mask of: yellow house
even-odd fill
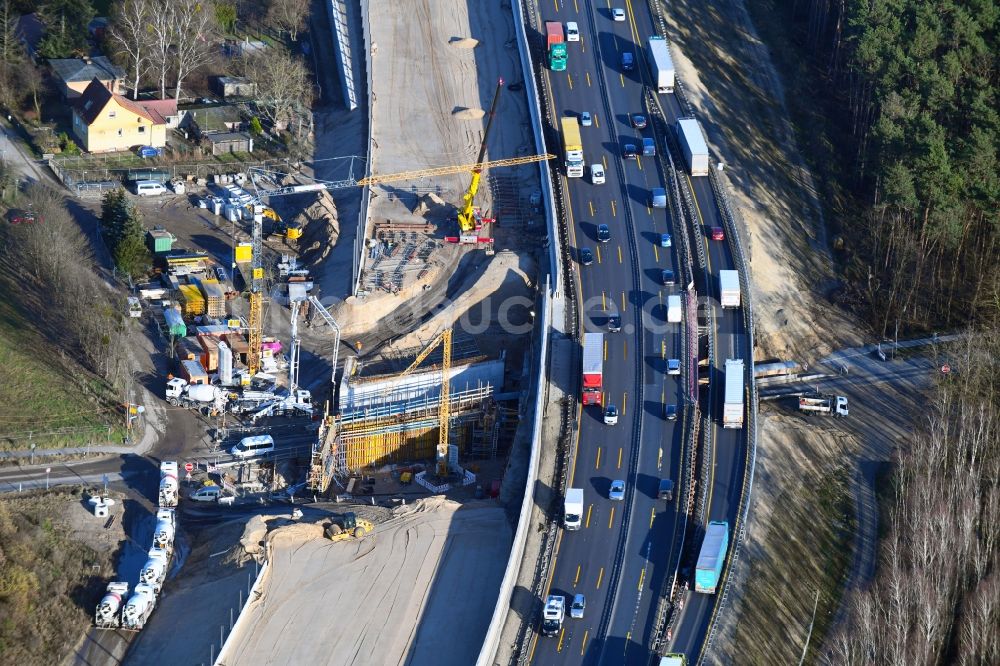
[[[166,120],[157,110],[145,107],[139,102],[133,101],[111,91],[95,78],[87,87],[74,106],[73,113],[73,131],[80,141],[81,148],[89,152],[125,151],[137,146],[150,146],[161,148],[166,145]]]

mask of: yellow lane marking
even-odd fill
[[[580,654],[583,655],[584,653],[587,640],[589,632],[589,630],[585,630],[582,641]]]
[[[621,414],[623,418],[625,416],[627,399],[627,392],[623,394],[623,401],[622,412]]]
[[[565,627],[563,627],[560,632],[559,640],[557,646],[557,652],[561,652],[563,645],[564,638],[565,634]]]
[[[645,566],[641,571],[640,577],[637,590],[641,591],[643,586],[645,571]]]
[[[623,263],[621,247],[619,245],[618,248],[618,257],[620,265],[622,263]]]
[[[615,511],[615,507],[613,506],[612,505],[608,523],[608,528],[611,529],[613,528],[613,523]]]
[[[655,517],[655,508],[651,509],[651,515],[650,520],[649,527],[652,528]],[[574,586],[575,588],[576,584],[574,581]],[[579,566],[578,568],[578,575],[579,573]]]
[[[612,213],[613,217],[616,216],[616,201],[613,200],[611,203],[612,209]]]
[[[589,211],[590,209],[590,215],[593,217],[595,215],[593,203],[592,201],[588,201]]]
[[[577,585],[579,581],[581,570],[581,565],[578,565],[576,570],[576,574],[574,580],[573,585],[574,589]]]
[[[597,260],[599,264],[602,263],[601,253],[600,249],[600,245],[596,245],[596,252]]]
[[[655,261],[658,262],[659,260],[658,253],[658,249],[656,245],[654,243],[653,250],[654,248],[654,253]]]
[[[589,72],[587,72],[586,75],[586,79],[588,87],[590,87],[592,86],[591,79]]]
[[[572,91],[573,87],[572,76],[568,74],[567,75],[567,79],[570,91],[571,89]]]
[[[595,469],[599,469],[600,468],[601,456],[602,451],[601,447],[598,447],[596,456]]]
[[[623,452],[623,448],[620,447],[619,450],[618,454],[617,469],[621,469],[622,460]]]
[[[589,524],[591,517],[593,505],[592,504],[588,506],[588,510],[585,524],[585,528],[589,528]]]
[[[602,580],[603,578],[603,572],[604,570],[602,566],[599,571],[599,575],[596,584],[596,589],[600,589]]]

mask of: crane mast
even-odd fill
[[[502,78],[498,80],[476,163],[472,170],[472,176],[470,184],[463,196],[463,206],[458,214],[459,234],[460,243],[478,243],[479,239],[477,231],[481,224],[474,206],[474,198],[478,191],[483,168],[483,162],[486,154],[488,137],[495,118],[501,91],[504,82]]]

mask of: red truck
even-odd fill
[[[585,333],[583,346],[582,381],[582,405],[602,404],[603,391],[603,373],[604,341],[602,333]]]

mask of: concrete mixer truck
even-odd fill
[[[167,573],[168,557],[166,550],[154,547],[148,551],[148,560],[141,570],[139,578],[141,583],[147,585],[158,594],[161,589]],[[135,590],[138,591],[138,585]]]
[[[153,538],[153,547],[167,551],[172,550],[175,534],[175,518],[173,509],[166,508],[162,508],[157,511],[156,517],[157,521],[154,529]]]
[[[168,380],[165,395],[167,401],[170,405],[196,409],[204,415],[209,416],[219,414],[225,411],[229,398],[229,392],[219,387],[206,384],[190,384],[182,378],[176,377]]]
[[[133,593],[122,610],[122,628],[131,631],[141,631],[154,609],[156,601],[156,594],[153,588],[147,584],[140,583],[135,586]]]
[[[95,612],[95,625],[99,628],[105,628],[116,629],[121,627],[121,612],[124,600],[128,593],[129,586],[127,582],[110,582],[105,593],[98,605]]]
[[[178,463],[175,461],[165,461],[160,463],[160,479],[158,503],[160,507],[176,507],[178,503],[178,490],[179,486],[178,475]]]

